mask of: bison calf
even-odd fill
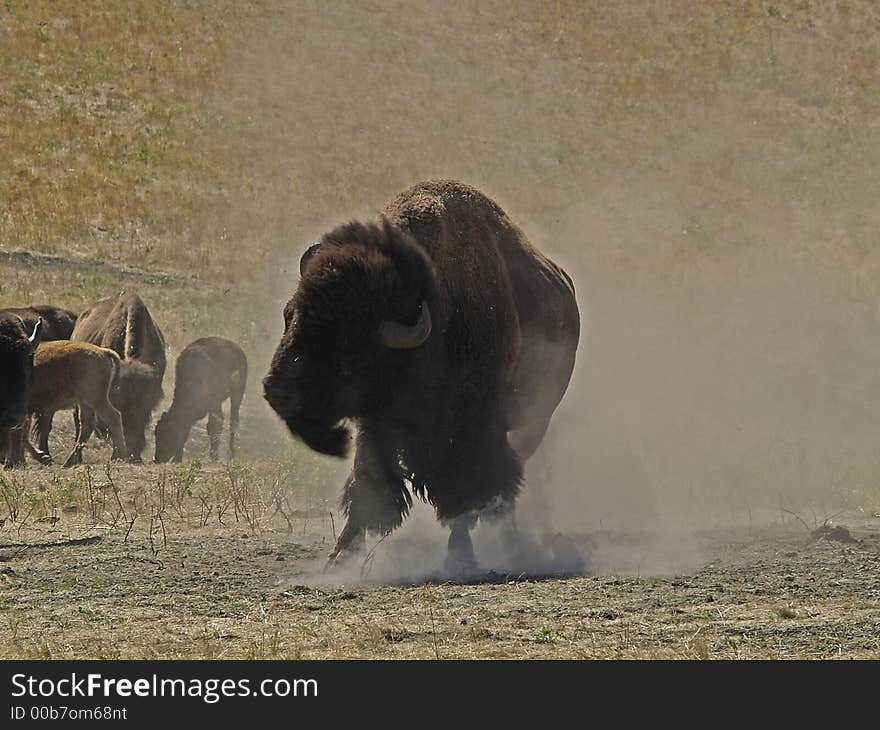
[[[229,456],[234,457],[235,440],[239,419],[239,411],[246,385],[248,365],[244,352],[234,342],[218,337],[207,337],[196,340],[184,349],[176,362],[174,398],[171,407],[159,418],[155,431],[156,447],[155,462],[182,461],[184,447],[193,424],[208,415],[207,429],[210,443],[210,458],[215,461],[219,455],[219,441],[223,425],[222,402],[228,398],[230,405]]]
[[[28,410],[49,417],[41,420],[41,426],[45,429],[55,411],[79,408],[80,416],[78,421],[75,445],[64,466],[82,463],[82,447],[93,432],[96,416],[107,425],[114,448],[114,458],[120,458],[127,453],[120,412],[110,403],[110,390],[119,374],[120,358],[113,350],[82,342],[54,341],[40,344],[34,356],[34,368]],[[28,444],[30,453],[41,463],[51,463],[51,458],[47,451],[36,449]],[[47,431],[40,433],[40,444],[48,443]]]

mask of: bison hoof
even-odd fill
[[[472,577],[480,573],[480,565],[472,555],[463,555],[453,552],[449,552],[445,560],[444,565],[445,572],[452,576],[463,577]]]
[[[345,553],[338,551],[334,551],[329,557],[322,570],[322,574],[326,574],[332,571],[346,562],[345,557]]]
[[[337,549],[332,552],[329,557],[322,570],[322,574],[326,574],[346,567],[351,565],[357,556],[357,551],[348,549]]]

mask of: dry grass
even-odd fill
[[[482,585],[340,586],[322,583],[316,571],[332,539],[333,523],[319,516],[331,508],[327,486],[295,452],[280,461],[212,466],[192,463],[171,467],[89,466],[70,471],[56,468],[0,476],[0,560],[0,658],[374,658],[663,659],[877,657],[876,570],[880,545],[872,536],[854,547],[804,539],[803,529],[757,526],[752,534],[715,532],[711,560],[693,575],[643,577],[611,574],[565,580],[511,580]]]
[[[223,149],[205,131],[203,100],[212,93],[230,42],[243,43],[259,10],[257,2],[99,2],[75,1],[56,2],[8,0],[0,10],[0,158],[7,161],[0,175],[0,196],[5,206],[0,221],[0,241],[5,246],[121,259],[134,264],[171,263],[180,267],[201,266],[212,231],[204,241],[194,236],[194,224],[215,206],[223,206]]]
[[[870,191],[877,188],[878,11],[871,2],[810,6],[797,2],[704,3],[658,2],[642,7],[561,1],[546,4],[498,2],[458,3],[414,14],[408,3],[322,4],[321,10],[306,2],[279,7],[263,2],[7,2],[0,11],[0,156],[12,162],[0,173],[1,245],[118,258],[131,263],[193,268],[218,274],[233,261],[246,264],[283,242],[299,246],[298,229],[376,206],[418,177],[449,173],[487,185],[524,219],[539,220],[575,204],[621,170],[667,180],[680,197],[699,190],[690,237],[665,250],[666,263],[718,256],[743,244],[736,217],[797,205],[823,212],[836,220],[817,240],[797,240],[799,251],[839,258],[877,285],[879,263],[873,255]],[[378,38],[396,53],[373,54]],[[789,246],[787,241],[765,240],[752,245]],[[639,266],[639,260],[627,254],[622,266]]]

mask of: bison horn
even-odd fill
[[[309,260],[320,250],[320,242],[316,242],[309,247],[303,254],[300,260],[299,269],[300,267],[300,274],[303,275]]]
[[[428,339],[432,330],[432,321],[430,311],[427,303],[423,301],[421,305],[419,320],[413,325],[405,325],[397,321],[383,320],[380,326],[380,334],[383,344],[392,349],[412,349],[420,346]]]
[[[43,325],[42,319],[43,318],[39,317],[35,325],[32,333],[28,339],[32,347],[35,347],[40,341],[42,333]]]

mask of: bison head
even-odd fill
[[[158,371],[150,364],[133,359],[123,359],[120,363],[119,370],[110,392],[110,401],[120,413],[122,417],[126,445],[129,451],[129,458],[138,462],[146,445],[145,431],[149,423],[152,412],[162,397],[162,378]]]
[[[297,290],[284,309],[285,330],[264,383],[264,397],[294,433],[313,449],[330,455],[345,456],[350,438],[343,420],[386,412],[389,399],[400,397],[400,385],[407,380],[407,373],[428,346],[435,325],[432,307],[436,299],[436,282],[432,264],[424,250],[405,232],[385,220],[378,224],[351,223],[335,230],[307,250],[301,261],[301,279]]]
[[[19,316],[0,313],[0,429],[7,429],[19,427],[26,420],[29,391],[33,367],[33,354],[41,339],[42,327],[42,320],[38,319],[32,331],[27,330],[24,322]]]
[[[173,411],[169,410],[162,414],[156,425],[155,432],[155,455],[154,459],[156,463],[175,462],[181,462],[183,458],[183,450],[191,427],[176,417]]]

